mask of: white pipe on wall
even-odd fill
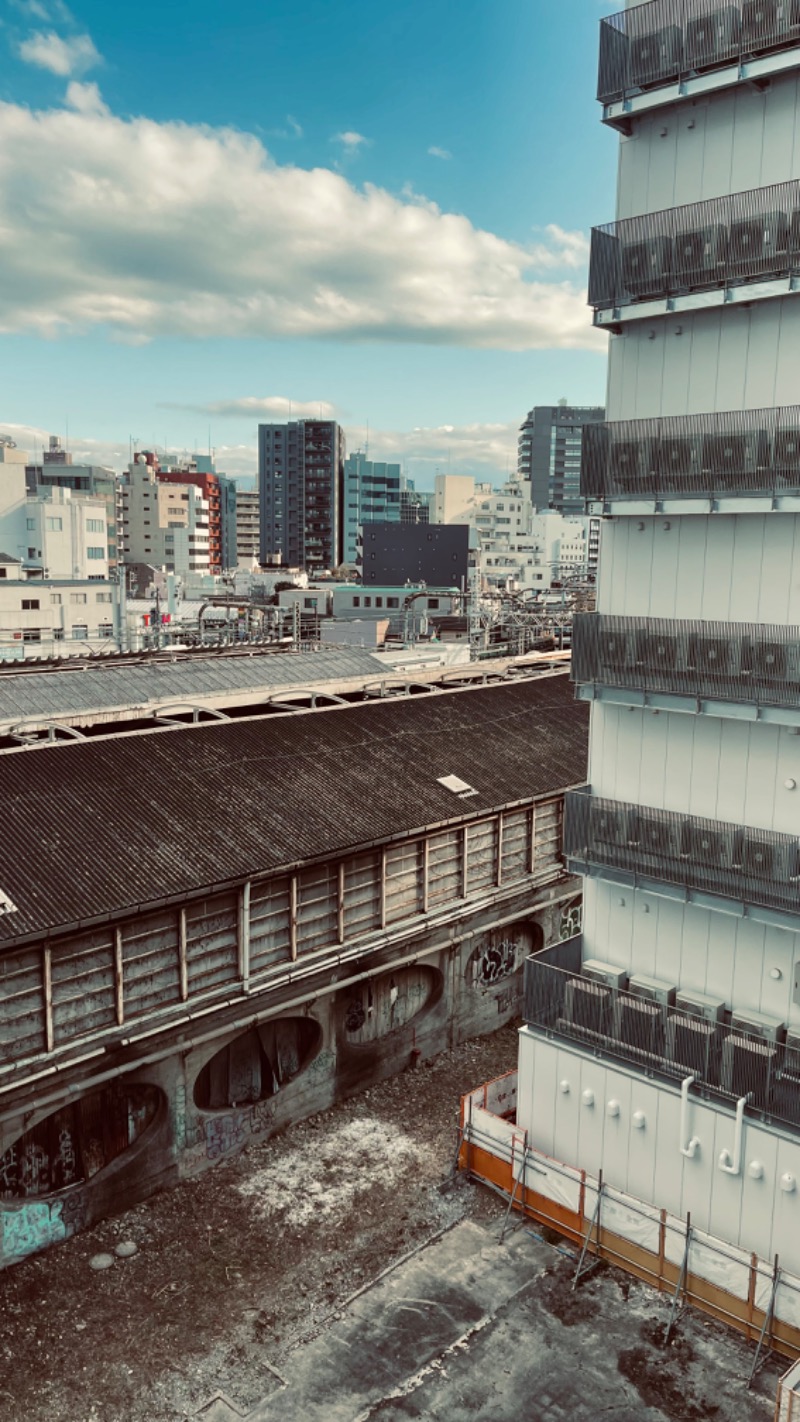
[[[742,1140],[744,1111],[749,1098],[749,1094],[737,1101],[733,1158],[731,1158],[731,1153],[726,1149],[721,1152],[718,1163],[721,1170],[732,1175],[739,1175],[741,1168]]]

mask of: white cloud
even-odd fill
[[[415,195],[399,197],[372,185],[356,186],[331,169],[278,166],[253,135],[195,125],[118,118],[100,109],[101,97],[85,85],[70,94],[83,110],[36,110],[0,103],[0,270],[0,331],[37,330],[45,335],[103,325],[118,339],[138,341],[164,334],[194,337],[300,337],[405,341],[512,349],[605,348],[605,338],[591,328],[578,258],[586,239],[553,226],[534,247],[505,240]]]
[[[97,84],[93,82],[80,82],[72,79],[67,87],[66,98],[67,105],[81,113],[107,116],[109,114],[109,110],[103,99]]]
[[[284,127],[277,128],[269,130],[269,136],[285,139],[298,139],[303,137],[304,131],[301,125],[291,114],[287,114]]]
[[[362,146],[371,142],[365,136],[355,131],[344,131],[334,135],[331,141],[341,143],[346,150],[351,152],[355,152]]]
[[[24,61],[63,77],[84,72],[100,63],[101,57],[89,35],[85,34],[65,38],[52,31],[35,33],[19,45],[19,54]]]
[[[186,405],[168,404],[164,408],[184,409],[216,417],[263,419],[267,417],[275,417],[281,419],[334,419],[337,413],[336,407],[328,401],[300,401],[281,396],[242,397],[196,405]]]
[[[453,155],[450,151],[436,145],[433,145],[429,147],[427,151],[429,155],[444,160],[451,160]]]

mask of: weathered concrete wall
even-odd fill
[[[534,949],[572,935],[580,902],[575,879],[542,888],[527,888],[501,908],[466,911],[463,920],[392,946],[391,955],[377,951],[313,978],[303,993],[289,986],[280,1001],[252,1002],[246,1016],[223,1005],[198,1017],[190,1035],[184,1028],[154,1051],[147,1041],[120,1049],[115,1069],[104,1072],[105,1082],[92,1078],[90,1064],[66,1074],[61,1090],[46,1076],[38,1093],[0,1124],[0,1266],[6,1266],[239,1151],[244,1147],[473,1036],[495,1030],[519,1014],[524,958]],[[21,1179],[35,1192],[38,1181],[57,1177],[63,1189],[19,1197]]]

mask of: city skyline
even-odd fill
[[[603,400],[605,339],[590,328],[584,298],[589,219],[609,206],[614,154],[604,135],[575,144],[587,105],[563,106],[558,127],[548,120],[565,85],[581,76],[591,92],[595,37],[574,0],[557,17],[534,15],[517,0],[491,19],[474,4],[452,43],[453,7],[411,5],[393,27],[391,46],[370,31],[367,4],[357,0],[333,16],[322,6],[240,5],[215,51],[210,0],[166,17],[146,2],[133,20],[87,0],[73,13],[51,0],[6,0],[3,35],[6,54],[0,120],[12,156],[3,174],[5,291],[0,298],[7,367],[1,429],[24,443],[27,431],[68,433],[74,453],[118,465],[132,435],[145,447],[217,449],[221,466],[238,476],[254,473],[257,422],[319,413],[344,425],[351,448],[368,441],[375,458],[399,458],[412,479],[443,469],[507,472],[514,467],[517,428],[528,408],[564,397],[579,405]],[[562,44],[572,10],[578,49]],[[538,82],[529,83],[530,51],[536,41]],[[267,85],[259,75],[259,56],[269,54]],[[214,55],[213,83],[197,80]],[[534,155],[536,182],[520,182]],[[564,160],[574,150],[582,154],[578,171]],[[359,84],[347,83],[347,65],[359,73]]]

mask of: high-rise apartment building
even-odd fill
[[[208,566],[206,570],[212,574],[220,574],[224,566],[222,552],[222,517],[220,480],[210,459],[205,460],[205,467],[201,468],[198,462],[201,457],[193,458],[184,463],[157,470],[158,484],[187,486],[192,485],[199,490],[207,508],[208,532]],[[162,507],[168,512],[168,506],[173,497],[170,491],[159,495]]]
[[[359,530],[367,523],[387,523],[400,522],[402,477],[400,464],[372,461],[360,450],[347,457],[344,464],[343,527],[343,562],[355,565],[359,556]]]
[[[532,504],[540,511],[552,506],[563,513],[576,514],[585,511],[580,488],[580,468],[584,429],[606,419],[603,407],[572,407],[563,399],[555,406],[539,406],[531,409],[519,430],[517,477],[528,482]]]
[[[337,567],[343,560],[343,501],[344,467],[346,450],[344,432],[335,421],[301,420],[284,424],[260,424],[259,429],[260,560],[264,564],[276,562],[314,572]]]
[[[607,422],[586,429],[582,479],[590,510],[605,516],[596,613],[576,619],[572,668],[580,696],[592,702],[589,786],[568,796],[565,836],[566,863],[584,875],[583,937],[530,961],[521,1045],[517,1126],[541,1154],[558,1162],[563,1195],[581,1218],[580,1233],[608,1231],[646,1277],[691,1281],[692,1296],[769,1341],[776,1333],[800,1343],[800,947],[800,411],[797,376],[800,347],[800,28],[790,7],[737,1],[711,14],[703,0],[664,5],[656,0],[602,22],[600,94],[605,122],[622,133],[616,219],[592,234],[589,294],[596,326],[611,332]]]
[[[142,564],[178,573],[208,573],[210,569],[209,546],[209,504],[195,476],[162,478],[158,458],[149,451],[136,455],[122,480],[122,532],[120,538],[120,555],[127,564]]]
[[[257,490],[245,490],[238,488],[236,495],[236,565],[248,567],[259,560],[260,541],[259,528],[259,494]]]

